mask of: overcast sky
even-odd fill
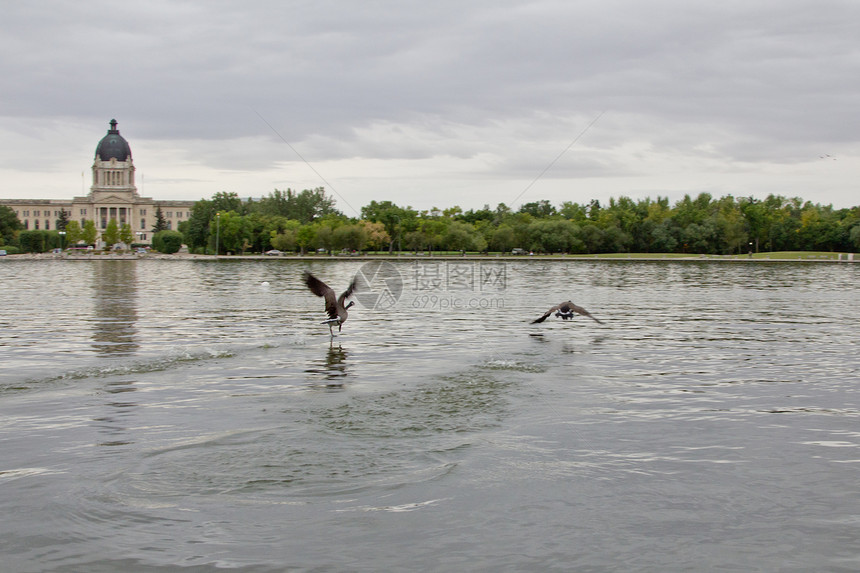
[[[202,199],[222,190],[259,198],[275,189],[327,187],[344,213],[353,217],[371,200],[389,200],[418,209],[507,205],[547,199],[556,204],[623,196],[680,199],[685,193],[765,197],[771,193],[842,207],[860,205],[860,3],[853,0],[660,0],[324,1],[257,0],[253,2],[207,0],[49,1],[4,3],[0,32],[0,198],[64,198],[89,193],[95,147],[115,117],[133,152],[139,193],[157,199]]]

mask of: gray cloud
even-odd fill
[[[853,158],[860,129],[856,115],[858,52],[852,23],[860,18],[860,5],[845,1],[785,1],[700,3],[611,1],[381,2],[143,2],[117,3],[98,0],[85,3],[49,2],[6,6],[2,26],[0,145],[9,151],[0,164],[7,173],[37,170],[34,149],[48,150],[62,164],[86,163],[110,118],[117,117],[140,166],[145,161],[137,149],[172,148],[173,154],[158,159],[209,173],[164,175],[163,180],[212,180],[219,171],[270,172],[281,182],[285,166],[301,161],[281,137],[315,166],[347,161],[358,172],[344,177],[363,179],[361,161],[394,162],[390,180],[410,180],[409,165],[445,157],[460,160],[456,169],[439,177],[485,182],[488,188],[507,178],[527,180],[537,175],[600,112],[607,113],[545,178],[616,179],[611,189],[645,189],[654,184],[663,160],[681,166],[674,183],[693,192],[702,184],[687,171],[696,166],[719,173],[772,173],[775,182],[788,174],[773,173],[773,166],[810,162],[822,152]],[[820,201],[855,204],[850,196],[828,196],[823,189]],[[443,193],[430,174],[427,188]],[[649,181],[632,181],[653,169]],[[476,197],[477,207],[493,197]],[[715,192],[736,193],[735,185]]]

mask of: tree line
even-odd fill
[[[765,251],[852,251],[860,249],[860,207],[840,209],[773,194],[761,201],[752,197],[736,198],[730,195],[716,199],[706,192],[671,203],[665,198],[633,200],[627,197],[612,198],[605,206],[595,199],[586,204],[567,201],[557,206],[546,200],[525,203],[516,211],[503,204],[464,211],[458,206],[443,209],[418,210],[388,201],[373,201],[361,208],[360,217],[348,217],[335,209],[335,201],[321,188],[299,192],[277,190],[258,200],[242,200],[234,193],[219,193],[194,205],[191,218],[179,226],[188,247],[195,252],[264,252],[270,249],[301,253],[321,249],[327,251],[434,251],[509,252],[516,247],[537,253],[613,253],[624,252],[712,254],[730,254]]]
[[[581,254],[631,252],[652,253],[725,254],[767,251],[831,251],[848,252],[860,250],[860,207],[841,209],[771,194],[765,200],[727,195],[717,199],[704,192],[695,197],[687,195],[673,204],[663,197],[634,200],[628,197],[611,198],[605,206],[596,199],[584,204],[566,201],[557,206],[546,200],[524,203],[516,211],[503,204],[464,211],[458,206],[442,209],[417,210],[388,201],[372,201],[361,209],[359,217],[348,217],[336,209],[334,200],[322,187],[300,191],[278,190],[258,199],[242,199],[235,193],[221,192],[193,204],[190,218],[178,225],[178,230],[152,229],[169,251],[184,242],[193,253],[259,253],[274,249],[286,252],[338,251],[431,251],[508,252],[516,248],[538,253],[562,253]],[[24,232],[9,232],[8,216],[0,212],[0,234],[7,244],[17,244]],[[115,229],[116,240],[131,243],[130,230],[120,226]],[[113,221],[101,236],[109,244],[114,237]],[[91,243],[93,228],[81,229],[81,240]],[[67,244],[71,244],[73,220],[65,224]]]

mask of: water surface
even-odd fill
[[[775,263],[462,261],[396,262],[402,284],[394,303],[358,304],[336,338],[322,324],[322,303],[300,284],[306,268],[341,291],[365,261],[11,261],[0,264],[4,311],[0,317],[0,547],[6,572],[293,571],[705,571],[855,571],[860,569],[860,402],[858,398],[858,266]],[[581,318],[530,325],[546,308],[570,297],[606,323]]]

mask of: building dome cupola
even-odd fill
[[[100,141],[97,146],[95,153],[95,160],[108,161],[115,159],[118,161],[125,161],[131,158],[131,151],[128,142],[121,136],[117,127],[117,121],[113,118],[110,122],[110,128],[107,133]]]

